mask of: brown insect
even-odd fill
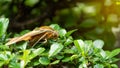
[[[58,32],[51,28],[52,27],[46,26],[42,26],[42,27],[32,30],[34,31],[29,32],[22,36],[13,38],[8,41],[5,45],[9,45],[22,41],[29,41],[30,45],[34,46],[35,45],[40,41],[43,40],[47,41],[47,39],[53,38],[57,38],[58,36]]]

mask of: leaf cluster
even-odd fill
[[[61,68],[65,67],[70,68],[118,68],[118,66],[114,63],[117,61],[119,61],[119,59],[114,56],[118,55],[120,53],[120,49],[116,49],[112,51],[106,51],[102,49],[104,45],[104,42],[101,40],[94,40],[96,41],[88,40],[84,40],[80,39],[74,40],[71,34],[77,30],[75,29],[76,30],[67,31],[63,28],[56,24],[51,24],[50,27],[51,27],[56,30],[57,30],[59,34],[59,38],[55,39],[57,40],[51,39],[46,42],[48,43],[39,43],[33,47],[29,46],[28,42],[25,41],[21,42],[8,46],[4,45],[7,41],[8,38],[9,40],[9,34],[7,34],[6,30],[9,22],[7,18],[1,18],[0,21],[0,57],[0,67],[5,68],[3,67],[14,68],[35,68],[51,68],[55,67]],[[23,33],[26,33],[26,29],[25,32],[24,31],[17,35],[21,35]]]

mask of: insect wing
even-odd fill
[[[4,45],[10,45],[18,42],[21,41],[25,40],[26,41],[31,39],[31,37],[42,33],[46,32],[46,30],[34,30],[22,36],[18,37],[16,37],[12,39]]]

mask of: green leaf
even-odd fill
[[[53,56],[57,54],[63,49],[63,45],[60,43],[53,43],[50,48],[49,53],[49,57]]]
[[[27,46],[28,42],[21,42],[17,44],[16,48],[18,48],[22,50],[25,50]]]
[[[25,5],[32,7],[33,6],[40,1],[38,0],[25,0]]]
[[[94,46],[94,47],[102,49],[101,48],[103,47],[104,43],[102,40],[96,40],[93,42]]]
[[[74,32],[78,30],[77,29],[73,29],[75,30],[68,31],[65,36],[68,37]]]
[[[74,43],[79,52],[84,52],[84,44],[83,40],[74,40]]]
[[[60,60],[56,60],[51,63],[52,64],[57,64],[61,61]]]
[[[103,58],[106,58],[106,52],[105,51],[101,49],[100,54]]]
[[[87,67],[89,63],[87,62],[89,61],[85,59],[82,64],[84,68],[88,68]]]
[[[41,57],[40,56],[39,61],[42,65],[47,65],[51,62],[50,61],[47,57]]]
[[[101,60],[100,59],[99,57],[94,57],[94,58],[90,60],[94,63],[95,63]]]
[[[8,60],[13,56],[10,51],[4,51],[0,53],[0,60],[4,60],[7,61]]]
[[[112,52],[108,51],[105,51],[107,56],[108,55]]]
[[[96,64],[96,66],[95,64],[93,68],[103,68],[105,67],[101,64]]]
[[[4,45],[0,45],[0,49],[1,51],[4,50],[8,50],[9,48],[9,46]]]
[[[79,68],[84,68],[80,63]]]
[[[30,60],[29,58],[30,50],[24,50],[23,52],[23,56],[21,58],[20,67],[23,68],[25,67]]]
[[[71,49],[66,48],[64,51],[64,53],[70,54],[74,54],[74,51]]]
[[[84,59],[82,62],[83,63],[79,65],[79,68],[87,68],[88,62],[88,61]]]
[[[118,49],[116,49],[112,51],[112,52],[107,55],[106,59],[108,59],[112,58],[120,53],[120,48]]]
[[[0,61],[3,61],[9,59],[5,56],[7,55],[1,54],[0,55]]]
[[[32,53],[31,53],[29,58],[32,59],[39,55],[45,51],[45,48],[40,48],[32,50]]]
[[[110,63],[114,63],[120,60],[120,58],[111,58],[110,61]]]
[[[64,44],[66,46],[72,43],[73,42],[73,38],[71,36],[67,38]]]
[[[13,58],[9,64],[9,68],[20,68],[20,63],[18,63],[16,58]]]
[[[71,60],[73,60],[79,57],[78,55],[72,55],[71,58]]]
[[[30,53],[30,50],[24,50],[23,53],[23,57],[22,58],[23,60],[27,60]]]
[[[49,26],[56,30],[59,30],[60,28],[61,27],[57,24],[52,24]]]
[[[12,52],[6,51],[2,52],[0,54],[0,67],[3,65],[8,64],[10,62],[11,58],[13,58],[14,55],[12,54],[10,53]]]
[[[56,55],[56,58],[60,60],[60,59],[64,58],[64,54],[63,56],[59,55]]]
[[[0,18],[0,37],[4,34],[5,34],[6,31],[8,26],[9,22],[8,18]]]
[[[64,62],[69,62],[71,59],[71,57],[66,57],[61,61]]]
[[[85,51],[86,55],[89,51],[90,53],[90,51],[93,47],[93,43],[92,40],[88,40],[84,42],[85,44],[84,43]]]
[[[76,46],[72,46],[71,49],[73,51],[75,52],[73,53],[77,53],[78,50],[77,50]]]
[[[114,68],[118,68],[118,65],[116,64],[111,64],[111,67]]]
[[[37,59],[31,63],[33,63],[33,66],[36,66],[40,64],[39,60]]]
[[[60,29],[58,32],[60,37],[64,37],[67,32],[65,29]]]

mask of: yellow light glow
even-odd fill
[[[118,1],[117,0],[116,5],[120,5],[120,1]]]

